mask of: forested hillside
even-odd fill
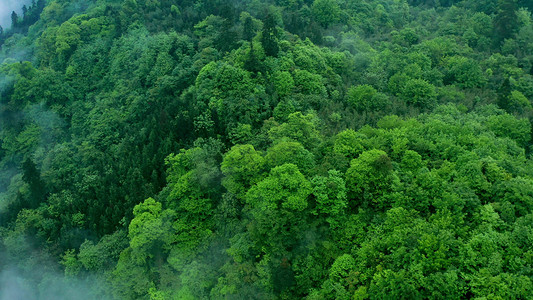
[[[533,118],[533,2],[528,0],[126,0],[38,0],[11,15],[11,27],[0,29],[0,299],[529,299],[533,299],[533,174],[531,122]]]

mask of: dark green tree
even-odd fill
[[[235,46],[238,38],[238,34],[234,28],[233,20],[229,19],[224,19],[220,32],[215,40],[215,44],[217,48],[224,52],[232,50]]]
[[[519,0],[519,5],[520,7],[524,7],[528,8],[528,9],[530,12],[533,11],[533,2],[529,0]]]
[[[497,13],[494,19],[494,23],[495,37],[497,44],[502,43],[506,39],[512,38],[518,29],[518,19],[516,13],[518,9],[517,0],[499,0],[498,3]]]
[[[261,61],[257,58],[257,54],[256,56],[253,46],[253,43],[250,44],[250,49],[248,53],[244,62],[244,67],[247,71],[255,73],[256,73],[262,70]]]
[[[38,207],[41,202],[45,199],[46,194],[45,185],[40,176],[40,171],[37,169],[35,164],[32,159],[28,158],[23,162],[22,168],[23,172],[22,178],[29,186],[29,195],[28,204],[30,208],[34,208]]]
[[[250,43],[250,49],[247,55],[246,59],[244,63],[244,68],[249,71],[255,73],[261,70],[260,62],[255,53],[254,48],[253,39],[256,34],[252,18],[249,15],[245,20],[243,25],[243,29],[242,38]]]
[[[277,57],[279,52],[278,37],[278,30],[276,26],[276,23],[273,16],[269,13],[265,18],[263,22],[263,28],[261,40],[262,45],[266,55],[270,56]]]
[[[12,11],[11,16],[11,28],[14,29],[17,27],[18,23],[18,14],[14,11]]]
[[[509,97],[511,94],[511,87],[509,78],[508,77],[504,79],[504,80],[500,86],[497,91],[498,95],[498,106],[503,109],[508,109],[508,101]]]
[[[245,20],[243,24],[243,31],[242,36],[243,40],[250,42],[252,42],[252,40],[255,35],[255,30],[253,22],[252,17],[248,16]]]

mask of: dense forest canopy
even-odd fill
[[[0,299],[533,299],[533,171],[531,122],[533,118],[533,1],[524,0],[196,0],[33,0],[9,15],[11,22],[0,29]]]

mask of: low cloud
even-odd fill
[[[12,11],[16,11],[20,16],[21,13],[23,4],[28,6],[31,5],[31,0],[0,0],[0,25],[5,29],[11,26],[11,15]]]
[[[90,276],[82,279],[78,278],[70,278],[62,274],[53,272],[45,273],[43,278],[36,279],[13,267],[10,267],[0,272],[0,300],[75,300],[82,299],[95,300],[108,299],[104,292],[108,288],[103,280]],[[39,269],[39,266],[34,267]]]

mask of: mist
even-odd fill
[[[109,287],[103,276],[98,276],[89,272],[80,273],[75,275],[67,275],[56,259],[44,249],[36,244],[31,237],[18,233],[12,232],[6,236],[0,238],[0,300],[70,300],[85,299],[90,300],[95,299],[110,299]]]
[[[40,275],[38,269],[41,266],[36,265],[35,269],[25,272],[13,266],[9,266],[0,270],[0,300],[67,300],[86,299],[90,300],[95,299],[109,299],[108,287],[104,280],[95,276],[89,275],[84,278],[70,277],[56,271],[48,271]],[[39,275],[31,275],[36,272]]]
[[[5,30],[11,26],[11,15],[12,11],[14,11],[21,16],[23,4],[27,6],[31,5],[31,0],[0,0],[0,24]]]

